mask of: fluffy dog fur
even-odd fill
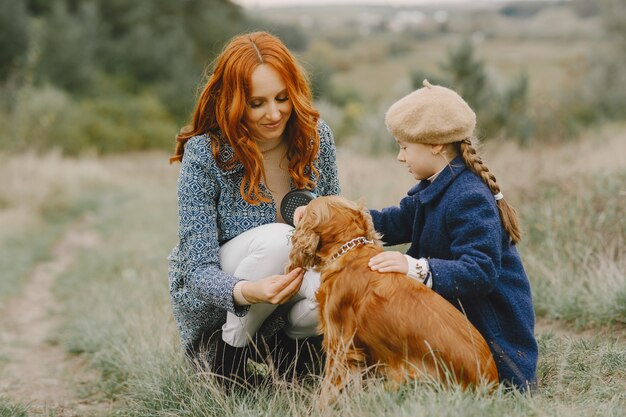
[[[407,378],[434,378],[445,383],[455,381],[465,387],[483,382],[498,383],[497,370],[490,350],[485,340],[463,314],[431,289],[404,274],[373,272],[368,266],[368,260],[383,250],[369,214],[363,206],[337,196],[317,198],[309,204],[292,237],[289,270],[299,266],[307,268],[315,267],[321,271],[321,284],[317,295],[326,356],[325,374],[322,393],[337,392],[353,377],[360,378],[364,370],[373,370],[394,383],[401,383]],[[355,247],[336,259],[327,262],[348,241],[360,235],[375,243]]]

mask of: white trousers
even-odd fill
[[[219,251],[222,270],[239,278],[251,281],[256,281],[275,274],[283,274],[288,261],[288,255],[291,248],[290,236],[293,228],[287,224],[277,223],[272,223],[255,228],[243,233],[224,244]],[[299,292],[288,301],[287,325],[285,331],[288,336],[294,339],[318,335],[317,327],[319,322],[317,304],[315,294],[320,284],[320,277],[318,272],[310,270],[306,272]],[[222,326],[222,337],[225,343],[237,347],[242,347],[247,345],[251,338],[260,328],[264,321],[278,306],[266,303],[258,303],[251,306],[248,313],[243,317],[239,317],[228,311],[226,323]]]

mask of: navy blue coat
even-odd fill
[[[416,258],[427,258],[432,272],[434,290],[463,312],[488,342],[497,365],[500,381],[525,389],[535,384],[538,350],[534,334],[534,315],[530,285],[519,255],[508,234],[502,226],[496,202],[491,192],[479,177],[468,169],[458,156],[432,183],[421,181],[408,192],[408,196],[401,200],[399,207],[388,207],[381,211],[371,210],[376,230],[383,234],[384,245],[411,244],[406,254]]]

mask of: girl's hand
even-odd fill
[[[289,300],[294,295],[298,292],[302,283],[305,271],[303,268],[296,268],[287,274],[279,275],[273,275],[254,282],[250,281],[241,287],[241,291],[246,300],[252,304],[261,303],[278,304],[282,304]]]
[[[394,251],[388,251],[377,254],[369,260],[368,265],[372,270],[382,272],[397,272],[407,274],[408,272],[408,262],[406,258],[402,253]]]
[[[306,206],[300,206],[296,208],[293,215],[293,220],[294,226],[297,226],[304,214],[305,209],[306,211]]]

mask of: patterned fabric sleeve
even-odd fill
[[[248,307],[235,305],[233,298],[233,287],[239,279],[222,271],[220,266],[217,230],[217,188],[214,174],[210,169],[215,165],[206,136],[191,138],[186,144],[178,184],[178,196],[180,223],[179,234],[179,255],[187,264],[187,286],[197,299],[242,316],[248,311]]]
[[[320,137],[320,145],[318,165],[319,175],[316,192],[319,196],[336,195],[340,194],[340,188],[337,170],[336,153],[336,149],[332,132],[327,123],[320,119],[318,126],[318,130]]]

